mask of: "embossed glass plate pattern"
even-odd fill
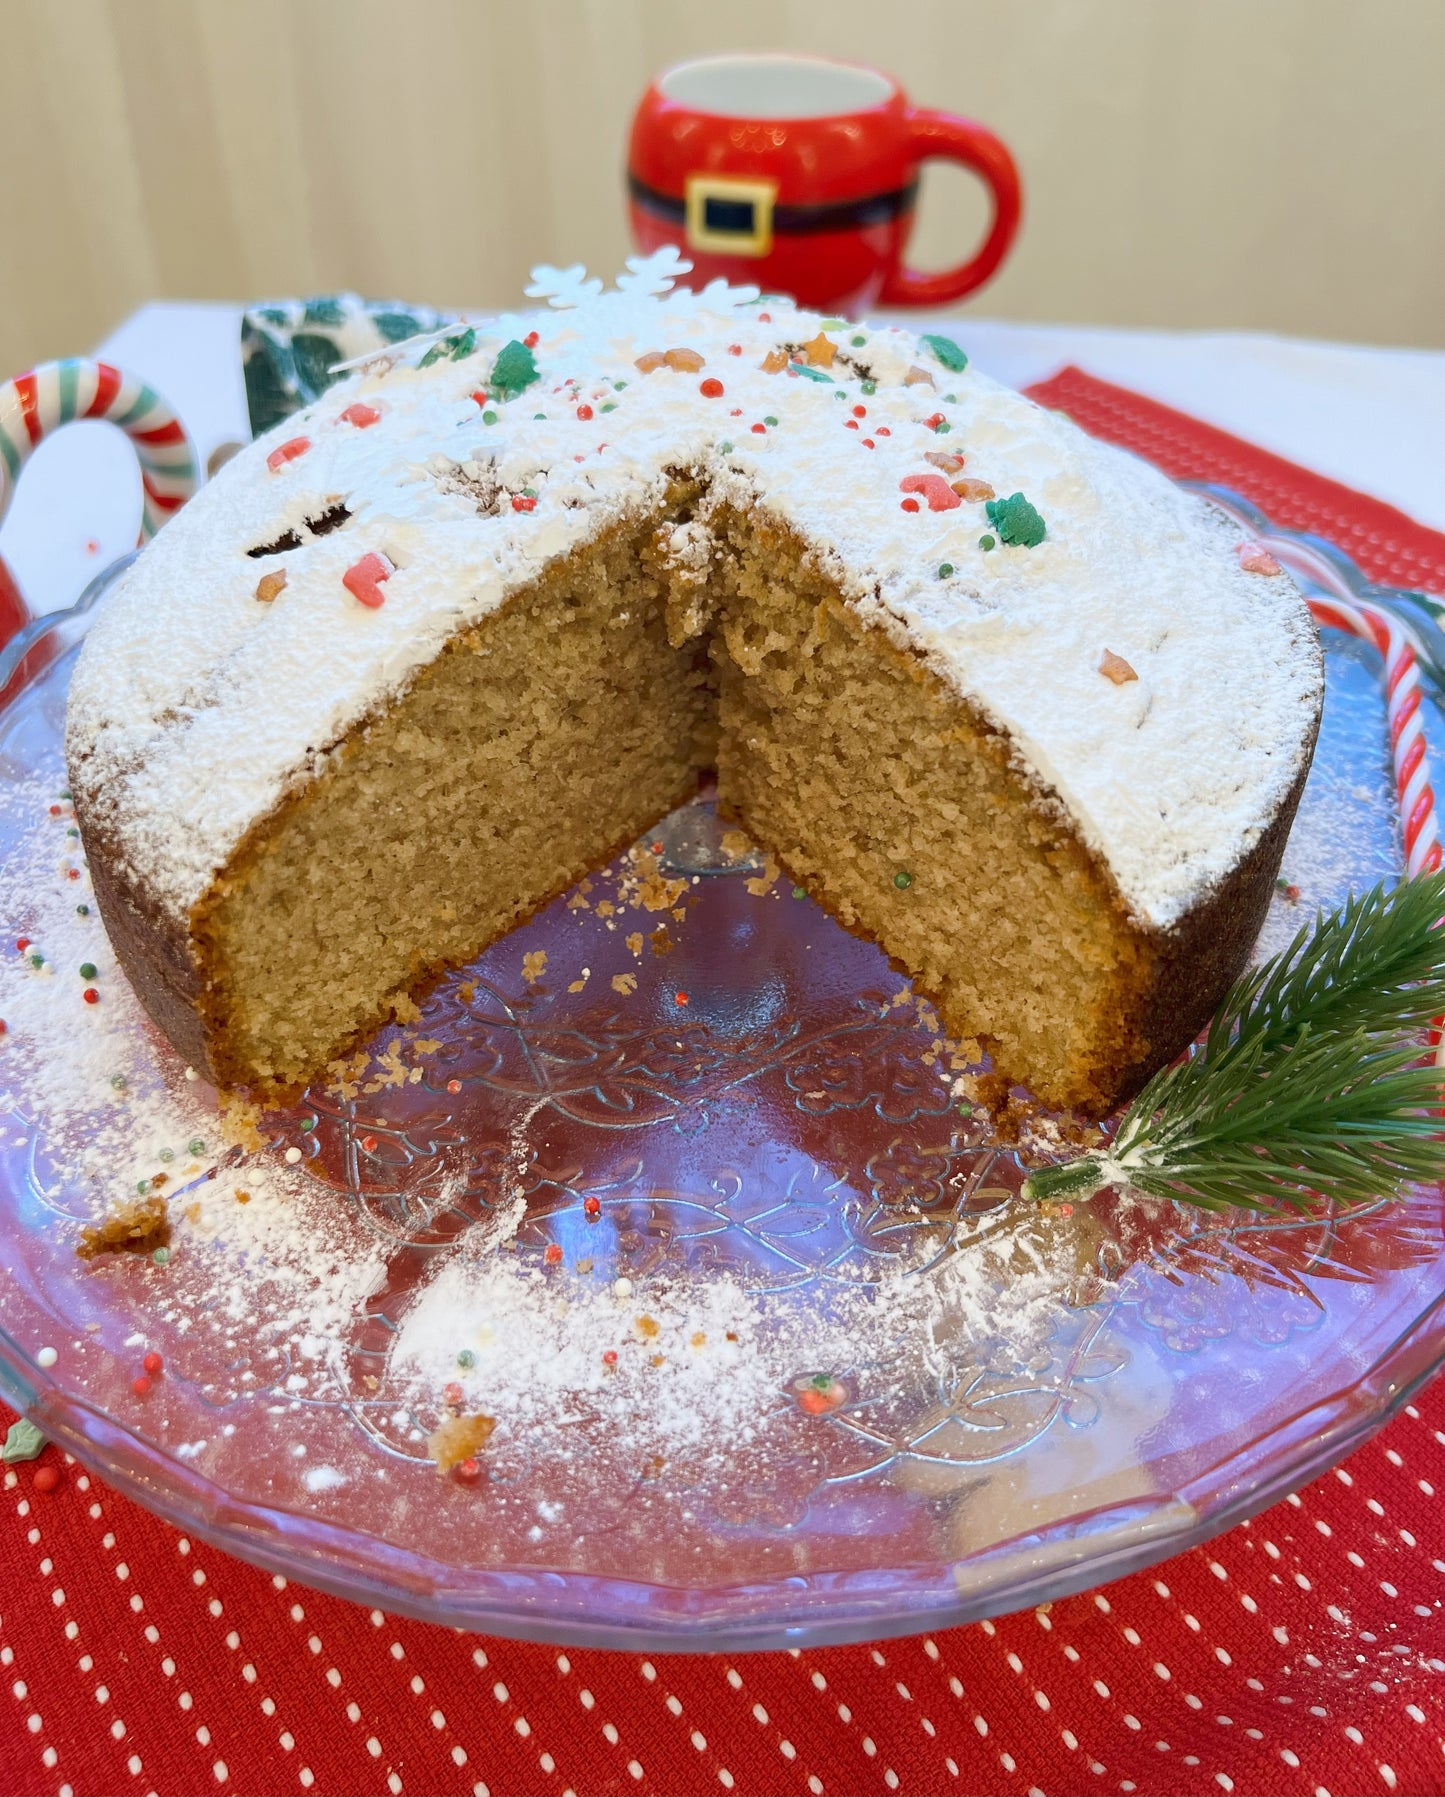
[[[269,1125],[264,1157],[300,1149],[323,1228],[374,1249],[381,1272],[325,1367],[297,1373],[264,1309],[225,1331],[203,1329],[205,1259],[80,1261],[73,1250],[84,1194],[48,1147],[45,1093],[20,1090],[0,1058],[1,1380],[7,1397],[138,1501],[241,1557],[368,1604],[502,1634],[656,1649],[781,1646],[919,1631],[1035,1604],[1164,1558],[1259,1509],[1348,1452],[1436,1368],[1445,1352],[1445,1229],[1437,1190],[1347,1216],[1244,1218],[1118,1201],[1046,1218],[1016,1203],[1022,1163],[955,1094],[928,1017],[876,949],[850,936],[722,837],[706,805],[694,805],[659,826],[661,875],[687,881],[690,909],[663,953],[628,946],[629,932],[562,899],[433,993],[419,1025],[436,1044],[424,1077],[343,1099],[321,1093]],[[395,1342],[448,1260],[467,1256],[519,1190],[526,1200],[513,1251],[523,1265],[557,1266],[559,1298],[586,1281],[732,1282],[770,1331],[780,1378],[731,1437],[655,1455],[579,1395],[562,1456],[499,1429],[476,1487],[437,1477],[422,1438],[444,1412],[396,1385]],[[1365,649],[1331,638],[1324,734],[1283,870],[1301,897],[1277,901],[1263,943],[1277,948],[1313,909],[1399,866],[1377,670]],[[869,1327],[849,1360],[837,1331],[881,1295],[958,1268],[1002,1285],[1041,1258],[1059,1278],[1048,1328],[1016,1336],[953,1313],[914,1333]],[[67,655],[38,670],[0,720],[0,783],[61,778]],[[136,1329],[166,1355],[166,1376],[143,1405],[131,1394]],[[586,983],[523,977],[523,957],[542,949],[553,967],[589,965]],[[44,1343],[62,1344],[56,1366],[36,1362]]]

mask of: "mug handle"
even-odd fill
[[[150,386],[104,362],[72,358],[40,365],[0,387],[0,518],[4,514],[24,464],[43,439],[68,423],[84,419],[102,419],[116,425],[127,433],[140,463],[144,496],[140,540],[144,543],[191,495],[198,484],[196,458],[183,426],[169,406]]]
[[[980,124],[950,114],[927,109],[910,109],[907,116],[908,146],[915,160],[942,159],[959,163],[976,173],[992,192],[993,219],[983,243],[972,259],[951,269],[926,274],[900,265],[890,271],[878,300],[884,306],[937,307],[958,300],[984,283],[1000,265],[1017,231],[1021,213],[1021,185],[1016,164],[1003,141]]]

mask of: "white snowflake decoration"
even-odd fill
[[[585,267],[579,263],[562,270],[544,263],[531,269],[531,283],[525,290],[527,297],[546,299],[549,306],[558,309],[570,309],[595,298],[602,293],[603,281],[596,277],[588,278]]]
[[[620,273],[616,279],[617,290],[638,297],[647,296],[660,297],[671,292],[679,276],[691,270],[692,264],[682,257],[675,245],[664,245],[648,257],[628,257],[626,267],[629,272]]]

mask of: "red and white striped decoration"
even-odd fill
[[[82,419],[102,419],[124,430],[134,446],[141,466],[143,493],[142,540],[152,536],[197,487],[196,459],[183,426],[165,401],[145,383],[105,363],[71,357],[39,366],[0,387],[0,517],[4,512],[26,461],[45,437],[66,424]]]

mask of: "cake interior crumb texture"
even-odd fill
[[[1189,1002],[1152,1018],[1139,1009],[1170,949],[1128,920],[1111,881],[1062,816],[1010,763],[1006,743],[922,663],[857,616],[785,527],[725,511],[709,521],[718,547],[701,568],[669,561],[665,545],[698,500],[697,485],[679,477],[659,514],[622,521],[454,639],[398,700],[349,737],[324,774],[252,830],[191,919],[215,1074],[227,1083],[294,1088],[385,1015],[397,995],[447,964],[462,964],[685,799],[715,766],[720,802],[845,924],[872,934],[935,1000],[950,1030],[985,1040],[999,1071],[1051,1105],[1102,1115],[1199,1027],[1259,920],[1230,920],[1230,965],[1210,968]],[[1260,852],[1277,854],[1290,818],[1284,814]],[[1257,911],[1264,882],[1253,879],[1245,906]]]

